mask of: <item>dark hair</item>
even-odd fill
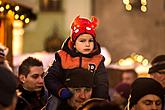
[[[30,71],[30,67],[35,66],[43,66],[43,63],[39,60],[35,58],[31,57],[28,57],[28,58],[24,60],[20,66],[19,65],[18,75],[22,74],[26,76],[27,76]]]
[[[16,94],[16,90],[18,83],[17,77],[14,75],[14,73],[7,69],[8,68],[2,67],[0,65],[0,96],[1,94],[0,103],[0,110],[2,106],[3,107],[7,107],[11,105],[12,103],[12,101]]]
[[[157,56],[153,59],[151,63],[152,65],[156,63],[158,63],[164,61],[165,61],[165,55],[159,55]]]
[[[152,65],[153,66],[149,68],[149,73],[148,71],[149,74],[158,73],[156,72],[161,73],[160,71],[164,69],[165,69],[165,55],[159,55],[157,56],[153,59],[151,63]]]
[[[98,98],[94,98],[90,99],[84,102],[77,110],[121,110],[119,106],[120,105],[115,104],[114,102],[110,102],[104,99]]]

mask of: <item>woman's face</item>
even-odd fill
[[[83,34],[81,35],[77,38],[77,39],[75,43],[74,48],[76,48],[76,50],[83,54],[87,54],[91,53],[94,47],[94,40],[92,36],[93,35],[87,34]]]
[[[156,95],[150,94],[146,95],[139,100],[136,105],[135,104],[131,110],[162,110],[162,99],[161,101],[160,97],[156,96],[158,95]]]

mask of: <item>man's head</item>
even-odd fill
[[[130,84],[130,86],[137,77],[137,73],[133,70],[124,70],[122,74],[122,82],[125,83]]]
[[[114,87],[115,91],[112,96],[113,101],[116,102],[116,103],[121,105],[127,103],[128,98],[130,93],[130,85],[126,83],[119,83]]]
[[[152,60],[151,65],[152,65],[150,69],[149,67],[149,75],[150,73],[152,78],[153,78],[162,84],[163,87],[165,87],[165,55],[160,55],[158,56],[157,56]]]
[[[13,74],[15,73],[13,73],[7,69],[3,67],[0,67],[0,96],[1,94],[0,99],[0,109],[3,110],[5,108],[9,108],[9,110],[13,110],[15,109],[16,101],[16,93],[17,81],[18,83],[16,76]]]
[[[69,99],[68,100],[68,105],[69,103],[72,107],[76,108],[82,103],[90,98],[91,98],[93,85],[93,74],[88,71],[89,70],[80,69],[76,69],[72,71],[71,70],[67,77],[65,83],[65,84],[73,94],[73,96]]]
[[[19,68],[19,72],[18,75],[23,87],[28,90],[31,91],[40,91],[43,86],[43,77],[44,73],[43,66],[42,62],[37,59],[32,57],[29,57],[23,61]]]
[[[133,83],[131,87],[131,91],[129,99],[128,106],[129,110],[153,110],[153,109],[157,110],[161,110],[163,106],[164,102],[164,92],[163,88],[160,83],[155,80],[151,78],[139,78],[137,79],[136,79]]]

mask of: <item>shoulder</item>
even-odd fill
[[[18,96],[16,107],[16,110],[31,110],[31,108],[29,102],[24,98],[20,96]]]

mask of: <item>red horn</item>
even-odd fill
[[[74,20],[71,27],[73,30],[74,26],[75,26],[79,24],[79,19],[80,15],[78,15]]]
[[[92,22],[93,28],[96,28],[98,24],[98,21],[96,17],[94,16],[92,16]]]

